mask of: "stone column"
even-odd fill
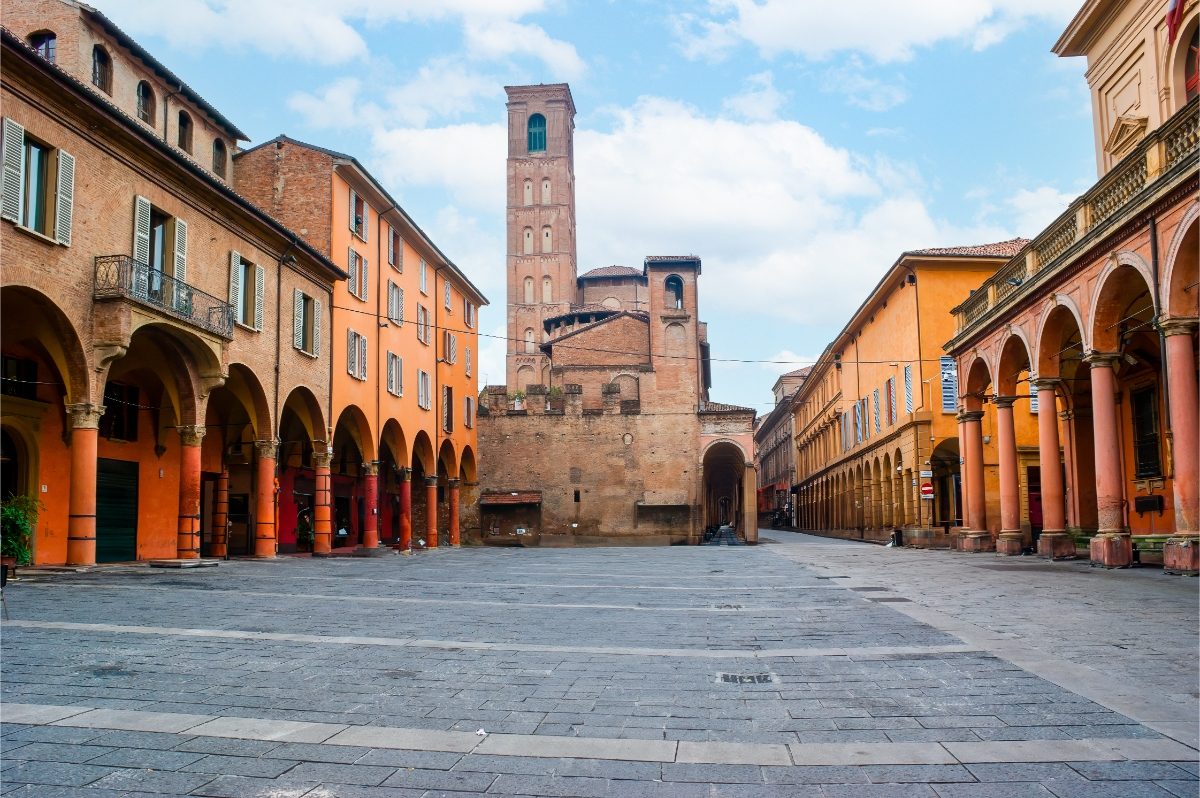
[[[1018,465],[1013,407],[1017,397],[996,396],[993,401],[997,409],[997,443],[999,466],[999,488],[1001,527],[996,546],[996,552],[1007,555],[1019,555],[1023,547],[1023,535],[1020,525],[1020,501]]]
[[[276,542],[274,522],[275,514],[275,469],[278,443],[274,440],[259,440],[254,442],[257,457],[256,486],[255,539],[254,556],[262,558],[273,558],[276,554]]]
[[[94,565],[96,561],[96,509],[98,430],[99,420],[105,410],[104,406],[85,403],[67,405],[68,426],[71,431],[70,450],[70,486],[68,502],[67,550],[66,565]]]
[[[975,552],[992,550],[994,545],[987,527],[984,473],[984,460],[981,421],[985,413],[980,410],[968,410],[960,414],[964,433],[963,450],[964,462],[963,471],[967,476],[967,517],[964,521],[968,531],[961,543],[962,550]]]
[[[426,548],[435,548],[439,546],[437,521],[438,517],[437,487],[439,479],[435,476],[427,476],[425,480],[426,496],[426,528],[425,532],[426,542]]]
[[[1066,531],[1065,500],[1060,453],[1056,388],[1061,382],[1057,379],[1035,379],[1030,382],[1038,397],[1039,463],[1041,478],[1041,495],[1043,519],[1043,528],[1038,543],[1038,556],[1054,559],[1065,559],[1074,558],[1074,540]]]
[[[451,478],[448,483],[449,523],[449,545],[456,548],[460,546],[460,480]]]
[[[177,427],[181,442],[181,456],[178,527],[177,532],[177,559],[197,559],[200,555],[200,504],[201,450],[202,442],[206,429],[201,425]]]
[[[1098,518],[1098,532],[1091,542],[1090,551],[1092,561],[1107,567],[1128,567],[1132,562],[1132,545],[1124,520],[1123,471],[1120,454],[1119,423],[1116,399],[1117,386],[1113,367],[1119,355],[1111,353],[1092,352],[1083,359],[1089,364],[1092,399]]]
[[[223,465],[217,480],[214,501],[214,509],[211,521],[211,556],[218,558],[224,558],[228,555],[227,540],[229,497],[229,472],[227,466]]]
[[[757,476],[753,462],[746,462],[744,468],[742,494],[743,514],[746,544],[757,544],[758,540],[757,498],[756,490]]]
[[[379,516],[378,512],[379,492],[378,461],[372,461],[363,464],[362,479],[362,487],[364,502],[364,517],[361,521],[361,534],[359,548],[371,550],[379,548]]]
[[[313,514],[313,556],[323,557],[331,555],[333,529],[332,512],[331,468],[332,453],[327,451],[314,451],[312,455],[315,475],[315,490]]]
[[[1075,483],[1078,477],[1075,471],[1075,457],[1074,452],[1076,435],[1075,426],[1075,413],[1070,410],[1064,410],[1058,414],[1062,424],[1061,430],[1067,437],[1062,446],[1063,456],[1063,469],[1066,475],[1066,483],[1064,487],[1064,494],[1066,506],[1066,521],[1067,529],[1077,528],[1081,526],[1078,504],[1079,498],[1078,487]]]
[[[412,554],[412,468],[404,467],[398,470],[400,515],[399,522],[399,548],[403,554]]]
[[[1197,320],[1170,320],[1162,324],[1168,368],[1168,390],[1172,436],[1172,470],[1176,536],[1164,543],[1164,569],[1167,573],[1194,575],[1200,571],[1200,504],[1197,494],[1199,429],[1195,352],[1192,343],[1192,336],[1197,326]]]

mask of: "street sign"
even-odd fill
[[[921,470],[918,475],[923,479],[930,479],[934,476],[932,470]]]
[[[932,483],[926,482],[921,485],[920,491],[922,499],[932,499],[934,494],[934,489]]]

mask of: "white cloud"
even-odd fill
[[[740,94],[727,98],[723,104],[724,109],[729,113],[747,120],[764,121],[775,119],[780,109],[786,100],[786,95],[774,87],[772,72],[768,71],[752,75],[745,80],[745,88]]]
[[[816,61],[840,52],[857,52],[881,62],[907,59],[917,49],[945,40],[963,40],[980,49],[1000,40],[1031,18],[1043,18],[1064,24],[1078,8],[1078,0],[884,0],[863,0],[853,3],[796,2],[792,0],[711,0],[707,17],[693,14],[676,16],[674,28],[684,54],[692,58],[719,58],[741,42],[749,43],[767,57],[782,53],[797,53]]]
[[[822,75],[821,88],[824,92],[843,95],[850,104],[871,111],[886,111],[906,101],[908,97],[907,89],[900,85],[886,82],[869,75],[860,58],[852,57],[845,65],[828,69]]]
[[[558,81],[567,81],[579,78],[585,72],[585,65],[572,44],[551,38],[541,27],[531,24],[524,24],[509,20],[494,20],[467,20],[464,27],[468,55],[474,59],[497,60],[515,55],[531,56],[541,60],[550,71],[551,78]]]
[[[328,85],[316,95],[303,92],[294,93],[288,100],[288,106],[303,116],[309,126],[317,128],[336,128],[353,125],[356,120],[363,120],[371,115],[371,107],[359,102],[358,97],[360,82],[354,78],[343,78]]]
[[[767,357],[764,362],[759,364],[762,369],[776,376],[780,376],[791,371],[813,365],[819,357],[815,355],[801,355],[789,349],[782,349]]]
[[[1034,189],[1021,189],[1006,200],[1005,204],[1012,214],[1015,226],[1021,236],[1032,238],[1041,232],[1063,213],[1076,197],[1048,186],[1042,186]]]

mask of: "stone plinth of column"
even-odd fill
[[[995,550],[997,554],[1012,556],[1020,555],[1024,548],[1024,537],[1022,532],[1001,532],[997,537],[995,541]]]
[[[273,440],[260,440],[254,442],[257,455],[255,535],[254,556],[261,558],[272,558],[276,556],[275,517],[275,470],[277,450],[277,442]]]
[[[67,548],[66,565],[94,565],[96,561],[96,510],[98,431],[99,421],[105,409],[102,405],[82,403],[67,405],[68,425],[71,431],[70,450],[70,485],[68,501]]]
[[[177,533],[177,559],[198,559],[200,555],[200,505],[201,447],[206,428],[200,425],[178,426],[181,444],[180,461],[179,509]]]
[[[1164,543],[1163,552],[1163,567],[1165,573],[1175,575],[1196,576],[1200,575],[1200,536],[1180,536],[1171,538]]]
[[[996,542],[988,531],[981,531],[971,530],[960,539],[960,550],[965,552],[976,553],[997,551]]]
[[[332,521],[331,469],[332,454],[326,447],[326,451],[313,451],[313,459],[315,478],[315,501],[313,511],[313,549],[312,553],[314,557],[327,557],[331,555],[333,526]]]
[[[1048,532],[1044,530],[1039,537],[1037,549],[1038,556],[1055,560],[1075,559],[1076,555],[1076,545],[1074,536],[1065,531],[1054,531]]]
[[[1128,534],[1112,533],[1099,533],[1092,537],[1089,543],[1089,551],[1091,563],[1095,567],[1114,568],[1129,568],[1132,564],[1132,540]]]

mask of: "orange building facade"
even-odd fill
[[[4,268],[0,299],[0,349],[3,355],[3,497],[31,496],[43,507],[32,543],[34,563],[74,565],[229,553],[273,556],[276,548],[277,466],[325,445],[331,368],[328,326],[320,311],[332,305],[333,284],[345,276],[337,266],[231,189],[229,155],[244,136],[230,122],[96,11],[70,2],[46,1],[5,5],[3,39],[3,199],[0,228]]]
[[[462,512],[472,513],[477,491],[476,449],[478,310],[487,300],[354,157],[281,136],[238,154],[236,161],[237,190],[294,229],[312,246],[340,266],[350,277],[336,286],[331,311],[332,373],[330,446],[315,458],[321,473],[298,472],[295,478],[316,491],[294,490],[295,504],[282,503],[281,515],[303,524],[328,471],[331,537],[322,530],[313,538],[316,553],[353,546],[366,553],[388,545],[404,551],[459,544]],[[295,545],[295,534],[281,521],[280,546]]]
[[[1082,8],[1054,48],[1060,56],[1087,56],[1101,179],[954,311],[958,327],[946,346],[962,374],[958,421],[963,444],[966,520],[958,545],[968,551],[1020,552],[1022,527],[1031,524],[1028,490],[1022,483],[1026,452],[1037,453],[1040,555],[1071,558],[1085,544],[1095,564],[1129,566],[1136,552],[1161,549],[1167,570],[1194,573],[1198,565],[1197,455],[1198,443],[1197,354],[1198,292],[1200,119],[1197,95],[1198,4],[1184,2],[1177,18],[1168,19],[1166,1],[1149,3],[1092,2]],[[1032,430],[1013,420],[1027,414],[1032,393],[1037,399],[1037,426]]]

